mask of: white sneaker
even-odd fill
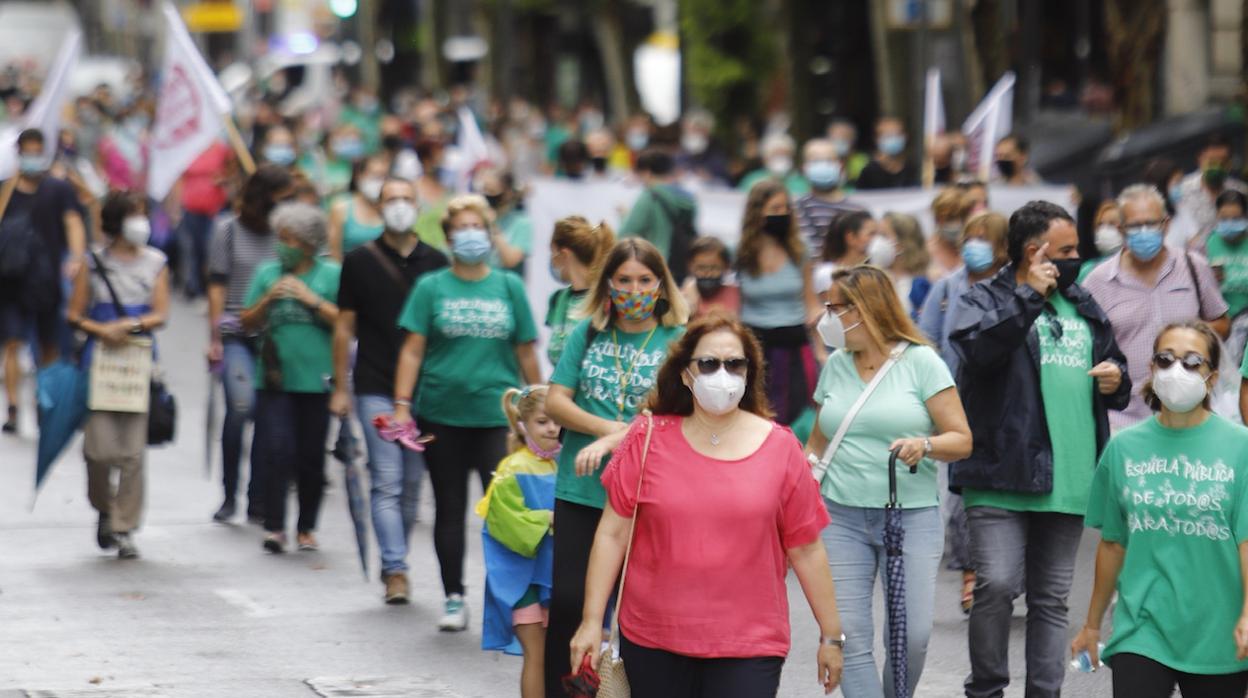
[[[440,631],[456,632],[466,630],[468,623],[468,613],[466,604],[461,594],[451,594],[446,598],[444,606],[444,613],[439,622],[438,626]]]

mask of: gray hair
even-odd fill
[[[1119,209],[1123,209],[1128,203],[1141,200],[1148,200],[1156,204],[1164,214],[1166,211],[1166,203],[1164,198],[1154,185],[1142,183],[1127,186],[1119,195],[1117,199],[1117,204]]]
[[[791,154],[795,153],[796,147],[794,140],[788,135],[784,133],[773,133],[764,137],[760,144],[760,151],[765,156],[769,153],[779,150],[785,150]]]
[[[318,250],[325,244],[327,237],[327,218],[319,208],[310,204],[301,202],[291,202],[278,205],[272,212],[269,219],[270,229],[275,232],[285,230],[295,237],[299,242]]]

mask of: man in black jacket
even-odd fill
[[[1079,270],[1078,239],[1071,215],[1053,203],[1031,201],[1010,217],[1008,241],[1011,262],[993,278],[975,285],[961,298],[960,319],[950,338],[962,361],[958,382],[975,443],[970,457],[953,465],[950,486],[962,488],[971,537],[971,559],[978,575],[968,632],[972,672],[964,686],[968,698],[1001,696],[1009,682],[1008,641],[1013,602],[1024,585],[1027,598],[1026,694],[1029,698],[1058,697],[1064,676],[1068,599],[1093,470],[1110,432],[1106,409],[1123,409],[1129,402],[1130,378],[1106,315],[1086,291],[1074,283]]]

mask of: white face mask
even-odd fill
[[[411,232],[417,216],[416,207],[410,202],[399,200],[386,204],[382,210],[382,217],[387,229],[396,232]]]
[[[1187,413],[1201,405],[1207,395],[1208,388],[1206,379],[1197,372],[1189,371],[1178,360],[1168,368],[1155,370],[1153,376],[1152,384],[1154,392],[1167,409],[1175,413]]]
[[[880,235],[875,235],[870,241],[867,250],[868,259],[871,264],[883,268],[887,268],[891,266],[896,258],[896,246],[893,241]]]
[[[122,235],[127,241],[136,246],[141,247],[146,246],[150,239],[151,232],[150,223],[145,216],[131,216],[124,219],[122,227]]]
[[[862,322],[854,324],[846,329],[840,315],[849,311],[845,310],[840,314],[826,312],[819,322],[816,329],[820,337],[826,346],[838,349],[844,349],[846,345],[846,333],[858,327]]]
[[[783,176],[789,173],[793,167],[793,158],[786,155],[778,155],[767,158],[765,165],[767,170],[772,174],[776,176]]]
[[[358,186],[358,191],[370,201],[378,201],[384,184],[384,180],[379,178],[364,178],[359,181]]]
[[[1116,253],[1123,247],[1123,239],[1121,231],[1115,226],[1111,225],[1101,225],[1095,229],[1095,245],[1099,253],[1103,256],[1108,256]]]
[[[692,393],[699,406],[709,414],[718,416],[726,414],[737,408],[744,394],[746,383],[746,377],[730,373],[722,365],[717,372],[709,375],[690,375],[693,379]]]

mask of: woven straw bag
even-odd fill
[[[653,415],[646,411],[647,426],[634,505],[634,513],[630,523],[629,534],[616,602],[612,618],[609,648],[603,651],[599,659],[597,670],[600,681],[597,698],[631,698],[631,690],[622,658],[618,658],[620,642],[619,614],[635,530],[637,514],[640,506],[640,493],[654,425]]]

